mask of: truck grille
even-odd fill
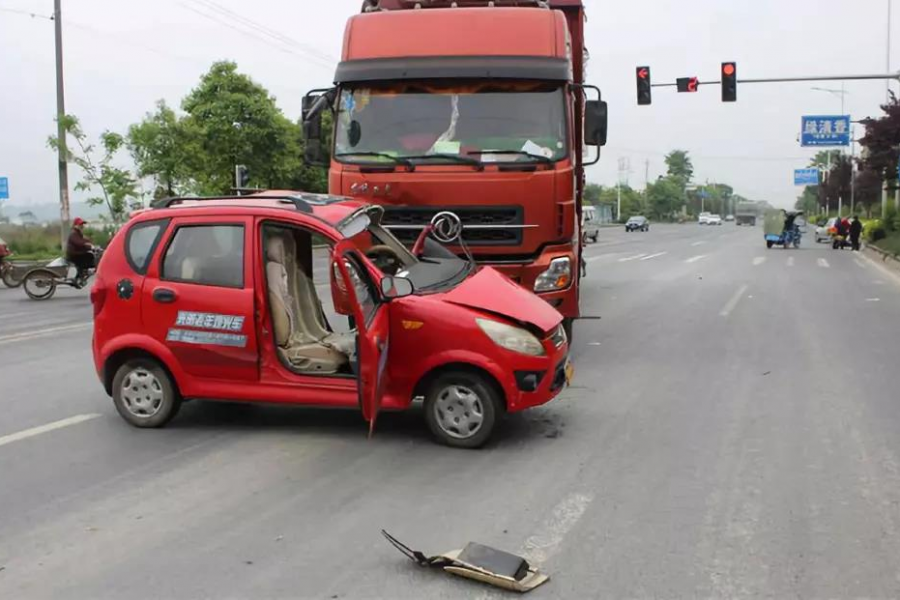
[[[463,238],[468,244],[485,246],[516,245],[521,244],[524,221],[524,214],[522,207],[385,207],[385,213],[381,223],[405,244],[413,244],[423,228],[430,223],[435,214],[444,211],[451,211],[459,215],[464,227]]]

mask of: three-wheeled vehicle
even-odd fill
[[[26,294],[30,299],[39,301],[51,299],[60,285],[79,289],[85,288],[96,271],[96,267],[89,270],[79,277],[76,266],[62,256],[44,265],[32,269],[27,272],[22,280],[23,288]],[[94,255],[94,264],[99,265],[104,249],[95,246],[91,251]]]
[[[764,224],[764,234],[767,248],[771,248],[776,245],[782,246],[786,249],[790,247],[799,248],[800,246],[802,234],[797,218],[803,215],[803,211],[789,211],[781,209],[773,209],[766,212]]]
[[[462,258],[440,242],[459,250],[462,221],[453,213],[437,214],[410,251],[381,225],[383,208],[346,198],[291,192],[267,192],[250,196],[170,199],[134,216],[108,245],[91,294],[94,310],[93,353],[98,375],[122,417],[136,427],[161,427],[176,415],[183,399],[262,402],[360,409],[372,432],[379,410],[406,410],[415,398],[424,398],[425,420],[437,440],[450,446],[473,448],[486,444],[504,413],[519,411],[551,401],[573,376],[561,314],[535,295],[490,267],[478,268],[468,255]]]

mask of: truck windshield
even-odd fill
[[[497,162],[538,162],[559,161],[567,156],[566,114],[564,91],[560,86],[541,83],[492,83],[445,86],[416,83],[406,83],[387,86],[346,88],[341,91],[338,108],[334,155],[340,161],[354,163],[397,163],[399,158],[430,163],[465,164],[459,157],[488,163]]]

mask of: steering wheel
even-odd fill
[[[395,250],[386,245],[375,245],[368,249],[365,254],[375,265],[379,270],[388,275],[394,275],[404,268],[404,263]]]

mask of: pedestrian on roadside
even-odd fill
[[[849,234],[852,247],[852,250],[856,251],[860,251],[860,238],[863,228],[862,223],[857,216],[854,216],[849,228]]]

